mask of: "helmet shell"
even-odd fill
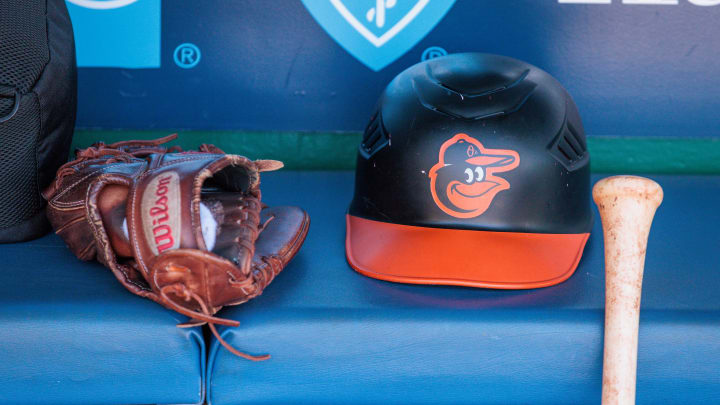
[[[530,64],[504,56],[476,53],[465,53],[445,56],[418,63],[399,74],[387,87],[380,98],[358,150],[354,196],[349,209],[349,215],[376,221],[423,227],[530,233],[576,234],[589,232],[592,226],[589,159],[584,131],[577,108],[568,92],[551,75]]]

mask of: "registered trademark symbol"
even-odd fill
[[[176,47],[173,56],[175,62],[178,66],[182,68],[189,69],[195,67],[199,62],[201,58],[201,53],[198,47],[191,43],[183,43]]]
[[[434,47],[430,47],[423,51],[422,55],[421,60],[424,61],[447,55],[448,54],[446,50],[445,49],[441,47],[433,46]]]

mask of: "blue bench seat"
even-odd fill
[[[73,256],[60,238],[53,234],[31,242],[0,246],[0,404],[198,404],[204,401],[205,345],[201,328],[181,329],[174,325],[187,319],[148,300],[135,296],[119,284],[110,271],[98,263],[81,262]]]
[[[209,349],[207,381],[209,403],[216,405],[255,403],[360,404],[523,403],[544,404],[599,403],[601,388],[604,308],[604,272],[602,231],[597,211],[595,225],[579,268],[568,281],[553,287],[523,291],[513,291],[395,284],[360,276],[347,265],[344,254],[345,214],[354,189],[352,172],[277,172],[263,176],[263,196],[269,204],[296,204],[307,208],[312,220],[307,241],[296,258],[261,296],[244,305],[223,310],[220,315],[241,321],[240,328],[221,328],[222,336],[236,347],[254,354],[271,353],[271,360],[257,364],[237,358],[213,341]],[[639,404],[697,404],[720,403],[720,236],[716,230],[720,220],[720,177],[651,176],[665,188],[665,200],[656,215],[647,253],[640,330],[637,399]]]

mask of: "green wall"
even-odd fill
[[[348,170],[354,168],[357,147],[362,134],[353,132],[328,133],[286,132],[193,131],[180,131],[178,139],[169,145],[179,145],[184,149],[194,149],[203,143],[211,143],[230,153],[241,154],[254,159],[267,158],[282,160],[288,169],[303,170]],[[643,137],[591,136],[588,140],[592,170],[601,173],[658,173],[681,174],[720,174],[720,138],[659,138]],[[132,139],[153,139],[167,135],[173,131],[132,131],[78,130],[73,140],[73,148],[86,147],[96,141],[113,142]]]

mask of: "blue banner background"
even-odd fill
[[[554,0],[457,0],[433,29],[394,61],[376,71],[349,53],[316,21],[300,0],[162,1],[160,68],[81,68],[79,75],[79,128],[298,130],[362,130],[382,88],[399,72],[420,60],[425,49],[438,46],[450,52],[478,51],[503,54],[529,61],[556,76],[576,99],[589,135],[668,136],[695,137],[720,135],[720,6],[701,7],[684,0],[675,5],[628,5],[616,0],[609,4],[561,4]],[[203,57],[192,69],[178,66],[173,57],[177,46],[187,43],[195,45]],[[87,21],[74,12],[80,62],[88,56],[82,54]],[[368,3],[357,10],[369,10],[377,0],[352,0]],[[406,10],[399,5],[386,10],[389,19],[393,10]],[[126,21],[130,27],[141,27],[134,21]],[[367,23],[366,16],[358,14],[358,20]],[[122,9],[104,11],[118,14]],[[140,0],[132,6],[153,0]]]

